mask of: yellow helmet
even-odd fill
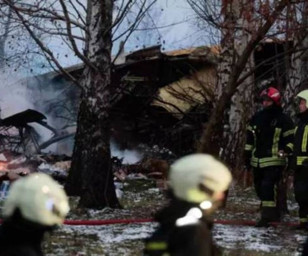
[[[304,99],[306,102],[306,106],[308,109],[308,90],[306,90],[308,89],[304,90],[299,93],[298,93],[296,97]]]
[[[211,200],[213,195],[211,192],[222,192],[228,189],[232,179],[231,173],[225,165],[210,155],[204,154],[193,154],[181,158],[171,165],[169,175],[169,185],[173,191],[174,195],[178,198],[189,202],[200,203],[207,200]]]
[[[68,199],[62,187],[47,174],[39,173],[35,173],[19,179],[13,183],[9,191],[7,199],[4,203],[3,212],[4,217],[7,218],[13,215],[16,209],[19,209],[23,218],[30,221],[43,225],[50,226],[63,223],[65,217],[69,210]]]

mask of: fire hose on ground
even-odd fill
[[[102,225],[123,224],[147,223],[154,222],[156,221],[153,219],[107,219],[105,220],[65,220],[64,223],[66,225],[97,225],[95,226]],[[252,226],[256,225],[256,221],[242,220],[214,220],[215,225],[216,224],[229,225],[248,226]],[[295,222],[273,222],[272,221],[271,226],[287,226],[291,227],[299,224]]]
[[[66,225],[79,225],[92,226],[90,225],[97,226],[103,225],[122,224],[129,224],[142,223],[146,223],[155,222],[155,220],[153,219],[108,219],[104,220],[65,220],[64,223]],[[215,225],[216,224],[229,225],[248,226],[252,226],[256,225],[256,221],[242,220],[214,220]],[[296,226],[299,224],[295,222],[273,222],[272,221],[271,226],[290,226],[288,227]]]
[[[84,226],[101,226],[105,225],[122,224],[131,224],[142,223],[146,223],[157,222],[153,219],[108,219],[104,220],[66,220],[64,221],[64,225],[68,225],[77,226],[77,225]],[[228,225],[245,226],[254,226],[256,223],[256,221],[244,220],[214,220],[215,225],[216,224]],[[291,227],[296,226],[299,224],[295,222],[273,222],[269,224],[274,227],[279,226],[284,226]],[[2,221],[0,218],[0,223],[1,225]]]

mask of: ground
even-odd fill
[[[150,235],[157,225],[154,221],[147,223],[123,224],[97,226],[74,226],[64,225],[47,238],[44,244],[44,250],[47,256],[60,255],[78,256],[81,255],[100,255],[117,256],[121,255],[134,256],[142,255],[143,244],[142,240],[146,237]],[[215,241],[219,247],[223,250],[224,255],[248,255],[252,256],[275,255],[300,255],[302,244],[306,238],[306,233],[303,231],[294,230],[290,227],[281,225],[277,227],[263,228],[255,228],[251,226],[215,224],[213,232]],[[122,190],[121,201],[124,209],[105,209],[100,211],[88,210],[80,210],[76,209],[76,198],[70,198],[72,209],[68,219],[136,219],[151,218],[156,211],[166,203],[165,197],[162,191],[155,186],[155,182],[147,179],[130,179],[122,183],[118,183],[116,186]],[[258,218],[258,213],[259,203],[255,196],[253,188],[249,187],[245,189],[234,183],[230,190],[226,208],[219,211],[215,217],[220,220],[254,220]],[[297,221],[296,212],[297,207],[291,195],[288,202],[290,213],[284,217],[284,222]]]

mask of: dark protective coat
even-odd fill
[[[281,108],[275,105],[273,105],[255,114],[252,118],[247,128],[247,132],[245,149],[246,157],[250,160],[250,164],[254,167],[259,168],[263,168],[271,166],[285,166],[287,158],[278,156],[278,152],[282,150],[287,153],[292,153],[293,149],[294,125],[291,119],[283,113]]]
[[[257,194],[260,199],[262,204],[261,211],[261,218],[266,225],[267,222],[279,220],[279,209],[275,198],[277,193],[276,189],[281,178],[283,170],[285,169],[288,162],[287,156],[279,156],[278,152],[283,151],[286,153],[291,154],[293,150],[294,130],[294,126],[292,120],[282,112],[282,108],[276,105],[272,105],[255,114],[252,118],[247,129],[247,135],[245,148],[246,164],[248,161],[253,168],[254,178],[254,183]]]
[[[294,178],[294,188],[295,198],[299,205],[299,215],[301,223],[308,223],[308,196],[307,198],[308,192],[308,110],[298,115],[299,119],[299,122],[295,129],[294,150],[293,160]]]
[[[146,239],[145,244],[144,256],[161,256],[165,255],[174,256],[211,256],[222,255],[213,242],[211,230],[212,226],[212,222],[203,217],[196,223],[178,227],[175,223],[177,219],[183,217],[191,208],[197,206],[186,202],[174,200],[156,216],[156,218],[160,225],[150,238]]]
[[[44,255],[41,248],[41,244],[43,240],[44,234],[47,231],[51,228],[31,223],[23,219],[18,212],[13,218],[4,221],[0,228],[0,256],[42,256]]]

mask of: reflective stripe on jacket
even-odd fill
[[[282,109],[279,107],[274,105],[255,114],[251,120],[247,128],[245,151],[246,156],[250,156],[250,166],[263,168],[270,166],[283,166],[287,164],[287,160],[286,157],[279,157],[277,153],[281,150],[290,154],[293,150],[294,128],[292,120],[286,115],[282,113]]]
[[[298,124],[295,129],[294,144],[294,164],[297,166],[302,166],[305,160],[308,161],[308,111],[305,111],[305,112],[298,115],[300,119],[299,123]]]

